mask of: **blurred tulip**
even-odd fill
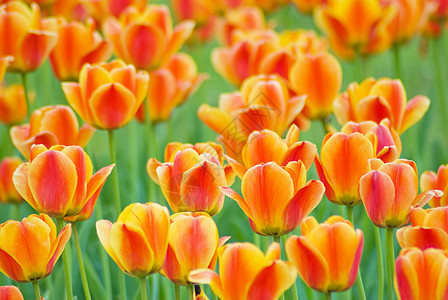
[[[426,1],[426,5],[432,5],[429,12],[429,17],[424,25],[423,24],[422,34],[426,37],[438,38],[441,34],[446,26],[446,22],[448,18],[448,1],[444,0],[432,0],[430,1]]]
[[[223,187],[221,189],[224,194],[236,201],[248,218],[253,231],[261,235],[267,235],[276,237],[284,235],[292,231],[298,227],[302,219],[308,215],[320,202],[325,190],[324,186],[320,181],[312,180],[306,182],[306,169],[302,161],[297,162],[290,162],[284,167],[280,167],[274,162],[263,163],[250,168],[243,177],[241,187],[242,197],[235,191],[229,188]]]
[[[56,0],[51,8],[53,16],[62,16],[66,20],[70,22],[74,20],[79,21],[84,21],[88,18],[88,14],[83,4],[81,3],[85,0]]]
[[[325,186],[325,192],[328,199],[337,204],[352,206],[359,204],[361,200],[358,190],[359,180],[362,176],[371,170],[369,160],[375,157],[375,151],[374,146],[369,138],[360,133],[356,132],[351,134],[339,133],[334,134],[330,133],[326,135],[322,143],[320,158],[316,155],[315,164],[319,177]]]
[[[149,78],[147,72],[143,71],[137,72],[133,65],[125,65],[121,60],[116,60],[112,62],[93,65],[87,64],[83,66],[80,75],[79,83],[66,82],[62,83],[62,87],[69,103],[85,122],[96,128],[109,130],[119,128],[125,126],[135,115],[138,109],[143,102],[147,93]]]
[[[41,12],[39,7],[35,2],[30,7],[21,1],[11,1],[0,6],[0,39],[3,41],[0,45],[0,57],[7,56],[13,56],[14,60],[9,64],[8,71],[21,73],[34,71],[40,67],[46,59],[56,44],[58,38],[57,31],[57,21],[53,18],[47,18],[41,19]]]
[[[95,31],[95,26],[92,20],[88,20],[86,24],[75,21],[68,23],[63,19],[59,19],[59,24],[58,33],[59,37],[56,45],[50,55],[50,60],[53,71],[57,79],[61,81],[78,81],[79,76],[82,66],[86,63],[94,64],[103,62],[108,60],[112,53],[112,45],[109,41],[103,40],[99,33]]]
[[[415,248],[401,250],[400,255],[396,258],[394,284],[398,300],[423,300],[427,299],[440,300],[447,298],[448,290],[448,263],[447,252],[437,249],[428,249],[423,251]]]
[[[1,286],[0,289],[0,299],[3,300],[22,300],[24,299],[21,292],[20,291],[18,287],[11,285],[7,285],[9,286]]]
[[[205,25],[210,17],[215,13],[210,5],[208,5],[210,1],[206,0],[170,0],[173,10],[173,12],[177,20],[183,21],[186,20],[192,20],[196,22],[199,28]]]
[[[412,207],[422,207],[434,197],[441,197],[443,193],[438,190],[430,190],[417,195],[418,191],[418,174],[416,165],[413,161],[405,160],[396,160],[395,162],[383,164],[379,161],[375,170],[371,171],[362,177],[359,182],[359,192],[367,213],[372,222],[379,227],[391,229],[407,225],[410,221],[409,213]]]
[[[289,4],[290,0],[265,0],[261,1],[257,0],[245,0],[241,1],[246,5],[251,6],[257,6],[266,12],[273,12],[280,7]],[[226,1],[229,2],[231,1]]]
[[[441,165],[438,170],[437,174],[432,171],[426,171],[422,173],[420,180],[420,187],[423,192],[430,190],[434,190],[435,189],[443,191],[444,195],[439,198],[433,198],[429,203],[430,207],[448,206],[448,164],[446,165]]]
[[[80,146],[52,146],[49,150],[43,145],[35,145],[31,147],[31,157],[30,162],[21,164],[14,173],[13,179],[15,187],[21,196],[37,211],[59,219],[64,217],[77,215],[83,208],[89,199],[94,196],[97,197],[102,186],[115,165],[108,166],[101,169],[92,176],[92,164],[89,157]]]
[[[356,82],[349,85],[346,92],[336,99],[334,103],[335,116],[340,124],[343,125],[349,121],[359,122],[369,120],[379,123],[385,118],[389,119],[392,127],[401,135],[405,131],[421,119],[429,108],[430,100],[424,96],[417,96],[413,98],[408,102],[405,90],[402,83],[399,79],[394,80],[386,78],[376,80],[372,78],[368,78],[358,85]]]
[[[188,276],[192,270],[207,268],[214,270],[216,265],[217,255],[217,248],[222,246],[230,237],[219,238],[218,229],[214,221],[208,214],[199,212],[194,213],[189,212],[175,214],[171,216],[171,223],[168,238],[168,248],[166,257],[161,272],[165,276],[174,283],[180,285],[191,285]]]
[[[315,8],[322,4],[325,4],[329,1],[327,0],[291,0],[291,2],[295,4],[301,13],[306,14],[312,14]]]
[[[117,18],[123,13],[130,7],[134,7],[139,10],[143,10],[148,1],[146,0],[80,0],[81,4],[84,6],[88,13],[88,15],[92,17],[100,23],[102,23],[109,17],[113,17]]]
[[[29,282],[41,279],[46,277],[52,272],[53,268],[64,249],[71,236],[71,224],[66,225],[57,235],[56,226],[51,218],[44,214],[37,215],[33,214],[25,218],[21,221],[14,221],[10,220],[0,225],[0,271],[13,280],[19,282]]]
[[[242,150],[242,164],[229,157],[226,158],[241,180],[249,168],[261,163],[266,163],[272,161],[278,165],[283,167],[292,161],[302,161],[306,169],[309,170],[317,153],[316,145],[307,141],[299,141],[300,129],[295,125],[291,125],[285,140],[282,140],[280,136],[276,133],[267,129],[259,131],[252,132]]]
[[[213,292],[222,300],[243,299],[278,299],[295,281],[297,272],[291,264],[280,260],[280,245],[276,243],[271,244],[268,249],[266,255],[254,245],[249,243],[235,243],[224,246],[218,249],[219,265],[220,276],[210,269],[202,269],[191,272],[188,279],[192,282],[203,284],[209,284]]]
[[[352,224],[348,221],[339,216],[332,216],[323,223],[319,225],[314,217],[308,217],[301,224],[301,228],[302,236],[291,235],[286,242],[285,248],[288,258],[295,266],[298,270],[298,273],[308,286],[320,292],[328,293],[342,291],[349,289],[354,283],[357,275],[363,249],[364,241],[363,232],[359,229],[355,230]]]
[[[170,222],[168,209],[155,203],[149,203],[145,204],[137,203],[133,203],[125,208],[118,218],[117,222],[112,224],[109,220],[101,220],[96,223],[97,234],[103,247],[123,272],[131,276],[138,277],[145,277],[150,274],[158,272],[162,267],[167,251]]]
[[[9,65],[14,59],[13,56],[6,56],[4,57],[0,57],[0,83],[3,81],[4,77],[4,76]]]
[[[139,11],[134,7],[130,7],[121,15],[119,20],[109,18],[104,24],[103,29],[106,36],[113,43],[115,53],[118,57],[126,62],[135,65],[136,69],[154,70],[164,66],[173,54],[177,52],[185,41],[192,33],[194,26],[194,22],[190,21],[185,21],[173,28],[171,17],[167,6],[163,5],[148,5],[144,10]]]
[[[13,84],[9,86],[5,86],[0,83],[0,122],[5,124],[9,126],[21,123],[26,119],[28,111],[27,104],[25,97],[25,94],[23,86],[19,84]]]
[[[22,164],[22,160],[17,157],[6,157],[1,160],[0,165],[0,203],[15,203],[15,204],[25,201],[16,190],[14,186],[13,179],[13,174],[16,169]]]
[[[33,112],[30,119],[30,123],[24,125],[11,127],[10,133],[12,141],[21,154],[28,159],[30,158],[30,150],[33,144],[42,144],[49,148],[55,145],[63,145],[67,146],[76,145],[84,147],[93,135],[96,130],[86,123],[79,129],[78,121],[75,114],[70,107],[63,105],[56,105],[54,106],[45,106]]]

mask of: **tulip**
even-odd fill
[[[66,82],[61,85],[69,103],[85,122],[96,128],[109,130],[119,128],[125,126],[135,115],[139,107],[142,103],[147,92],[149,78],[148,74],[144,71],[137,72],[134,66],[130,65],[125,65],[121,60],[117,60],[110,63],[104,63],[96,65],[85,64],[81,71],[79,83]]]
[[[433,198],[429,203],[430,207],[448,206],[448,193],[447,189],[448,183],[448,165],[441,165],[438,170],[437,174],[432,171],[426,171],[422,173],[420,181],[420,187],[423,192],[436,189],[444,192],[443,196],[439,198]]]
[[[89,16],[91,16],[100,23],[102,23],[110,16],[118,18],[119,16],[131,7],[135,7],[137,9],[144,9],[147,2],[146,0],[80,0],[82,4],[87,11]]]
[[[101,169],[92,176],[92,164],[89,157],[80,146],[54,146],[48,149],[42,144],[32,146],[30,162],[21,164],[14,173],[13,178],[14,185],[19,193],[36,211],[47,214],[51,217],[59,219],[64,217],[77,215],[83,208],[89,199],[94,196],[98,197],[99,191],[115,165],[108,166]]]
[[[278,299],[295,281],[297,273],[294,267],[289,263],[280,260],[280,245],[276,243],[271,244],[268,249],[266,255],[254,245],[249,243],[234,243],[222,247],[218,250],[219,266],[220,275],[209,269],[201,269],[191,272],[188,279],[192,282],[203,284],[209,284],[213,292],[222,300],[241,299]]]
[[[19,84],[13,84],[9,86],[0,85],[0,122],[5,124],[9,126],[21,123],[24,121],[27,116],[28,111],[27,102],[25,96],[25,92],[23,86]]]
[[[48,216],[44,214],[37,215],[33,214],[25,218],[21,221],[8,221],[0,225],[0,271],[13,280],[19,282],[29,282],[38,280],[46,277],[51,273],[55,265],[71,235],[71,224],[67,225],[57,234],[56,227],[52,219]],[[39,248],[39,252],[34,250]]]
[[[87,25],[76,21],[69,23],[63,19],[59,19],[59,23],[58,32],[59,38],[57,43],[50,55],[50,60],[53,71],[57,79],[61,81],[78,81],[79,74],[83,65],[87,63],[91,64],[103,62],[108,60],[112,53],[112,44],[108,41],[103,40],[99,33],[95,31],[95,25],[92,20],[88,20]]]
[[[440,36],[443,31],[446,21],[448,18],[448,1],[444,0],[434,0],[429,3],[434,6],[430,11],[430,15],[426,22],[423,26],[422,32],[424,36],[429,37],[436,38],[440,37]]]
[[[213,5],[209,5],[209,1],[205,0],[172,0],[171,3],[173,10],[173,12],[177,20],[182,20],[180,21],[189,20],[193,20],[197,23],[198,27],[202,27],[206,24],[210,17],[215,14],[214,8],[213,10]]]
[[[124,12],[118,20],[111,18],[105,21],[103,28],[105,35],[113,43],[115,54],[120,58],[126,62],[135,65],[137,69],[154,70],[165,65],[173,54],[177,52],[185,41],[191,34],[195,23],[191,21],[185,21],[173,28],[170,14],[167,6],[161,5],[149,5],[140,12],[135,7],[131,7]]]
[[[439,300],[445,299],[448,292],[448,265],[447,252],[439,249],[432,249],[422,250],[414,248],[400,250],[400,254],[396,260],[394,284],[398,300],[403,300],[407,299],[418,300],[430,299]]]
[[[58,36],[57,33],[57,21],[53,18],[47,18],[41,19],[41,14],[39,6],[34,2],[30,7],[21,1],[11,1],[0,6],[0,38],[2,42],[0,46],[0,57],[9,56],[13,56],[14,60],[9,64],[8,71],[24,73],[34,71],[40,67],[46,59],[56,44]]]
[[[334,109],[337,120],[342,125],[349,121],[359,122],[369,120],[379,123],[385,118],[389,119],[392,128],[396,130],[400,135],[422,118],[428,109],[431,101],[425,96],[417,96],[413,98],[408,102],[405,90],[402,83],[399,79],[394,80],[386,78],[376,80],[372,78],[368,78],[358,85],[356,82],[349,85],[346,92],[336,99],[334,103]]]
[[[10,133],[12,141],[21,154],[28,159],[30,158],[30,150],[33,144],[42,144],[49,148],[56,145],[66,145],[64,146],[78,145],[84,148],[96,130],[86,123],[79,129],[78,121],[75,114],[70,107],[63,105],[56,105],[54,106],[45,106],[33,112],[30,119],[30,123],[24,125],[11,127]]]
[[[58,16],[62,16],[65,20],[70,21],[74,20],[79,21],[83,21],[88,18],[88,14],[85,8],[85,1],[81,0],[56,0],[51,8],[53,15]]]
[[[357,275],[363,249],[364,241],[363,232],[359,229],[355,230],[352,224],[348,221],[339,216],[332,216],[323,223],[319,225],[314,217],[309,217],[304,220],[301,225],[302,236],[291,235],[286,242],[285,248],[288,258],[294,265],[297,269],[299,274],[308,286],[320,292],[328,293],[342,291],[349,289],[354,283]]]
[[[14,59],[12,56],[6,56],[4,57],[0,57],[0,82],[2,82],[4,78],[4,76],[6,72],[7,68],[9,65]]]
[[[0,299],[5,300],[22,300],[24,299],[21,292],[20,291],[16,286],[10,285],[8,286],[1,286],[0,289]]]
[[[168,238],[170,223],[168,209],[155,203],[140,204],[142,203],[133,203],[125,208],[119,216],[117,222],[112,224],[109,220],[101,220],[96,223],[97,234],[103,247],[123,272],[131,276],[138,277],[145,277],[150,274],[158,272],[162,267],[166,255],[168,244]]]
[[[11,203],[18,204],[24,200],[16,190],[14,186],[13,179],[13,174],[16,169],[22,164],[22,160],[17,157],[6,157],[1,160],[0,165],[0,203]]]
[[[306,14],[312,14],[312,13],[319,5],[324,4],[328,1],[326,0],[292,0],[292,1],[297,7],[301,13]]]
[[[261,235],[267,235],[277,237],[284,235],[292,231],[298,227],[302,219],[308,215],[320,202],[325,190],[324,186],[320,181],[312,180],[306,182],[306,169],[302,161],[288,163],[283,169],[274,162],[263,163],[250,168],[243,177],[241,187],[243,197],[230,188],[222,187],[221,189],[225,195],[236,201],[248,218],[253,231]]]
[[[191,285],[188,276],[192,270],[207,268],[211,270],[215,269],[217,257],[217,248],[222,246],[231,237],[224,237],[219,240],[218,229],[213,220],[208,214],[199,212],[194,213],[188,212],[175,214],[171,216],[171,223],[168,238],[168,248],[166,257],[161,272],[165,276],[174,283],[180,285]]]

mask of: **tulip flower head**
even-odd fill
[[[430,207],[448,206],[448,189],[447,191],[448,183],[448,165],[441,165],[436,173],[432,171],[426,171],[422,173],[420,180],[420,187],[423,192],[430,190],[434,190],[435,189],[443,191],[444,195],[439,198],[433,198],[429,203]]]
[[[18,204],[24,200],[16,190],[14,186],[13,179],[13,174],[16,169],[22,164],[22,160],[17,157],[6,157],[1,160],[0,165],[0,203],[13,203]]]
[[[26,119],[28,110],[27,104],[25,96],[25,92],[23,86],[19,84],[13,84],[9,86],[4,86],[2,83],[0,86],[0,122],[8,126],[22,123]]]
[[[24,299],[22,294],[19,289],[15,286],[11,285],[7,286],[0,286],[0,299],[5,300],[22,300]]]

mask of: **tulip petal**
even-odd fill
[[[360,120],[371,121],[375,121],[373,122],[379,123],[385,118],[389,118],[393,117],[389,104],[384,98],[374,95],[376,96],[372,96],[366,97],[360,100],[358,104],[356,109],[358,113]],[[393,118],[390,122],[394,122]]]
[[[71,224],[67,224],[59,233],[56,239],[53,243],[52,248],[50,252],[50,256],[48,261],[46,270],[47,274],[51,273],[53,269],[54,266],[64,250],[67,243],[70,240],[72,231],[71,226]]]
[[[423,96],[416,96],[407,103],[402,122],[399,132],[400,134],[407,130],[410,127],[420,120],[424,115],[428,109],[430,105],[430,101],[427,97]]]
[[[448,249],[448,236],[446,232],[439,228],[409,227],[411,228],[403,228],[399,230],[400,233],[397,232],[397,239],[400,234],[399,244],[403,248],[407,248],[416,247],[422,250],[429,248]]]
[[[189,21],[184,21],[180,23],[174,28],[172,36],[168,43],[164,53],[164,59],[161,64],[163,64],[168,61],[169,58],[180,49],[184,42],[189,38],[193,31],[195,24],[193,21],[187,20]]]
[[[396,259],[395,266],[395,288],[396,292],[400,297],[400,299],[404,299],[415,300],[419,299],[419,283],[418,276],[409,258],[405,256],[400,256]]]
[[[44,61],[49,55],[51,51],[55,46],[57,42],[58,36],[56,33],[50,32],[43,33],[38,31],[34,32],[30,31],[25,36],[22,41],[20,54],[22,59],[24,70],[33,71],[40,67]]]
[[[303,162],[307,170],[309,170],[314,160],[317,153],[317,149],[316,145],[307,141],[302,142],[297,142],[290,146],[286,152],[283,159],[282,165],[284,165],[291,161],[297,161],[299,160]]]
[[[29,167],[29,163],[22,163],[16,170],[13,175],[13,179],[14,185],[19,194],[35,209],[37,210],[38,206],[35,199],[34,198],[29,186],[28,177]]]
[[[245,166],[249,168],[260,163],[265,163],[273,161],[280,165],[282,163],[282,159],[284,155],[287,150],[287,146],[280,137],[276,133],[269,130],[263,130],[261,131],[255,131],[251,133],[248,140],[246,145],[248,145],[243,148],[243,152],[242,156],[244,161]]]
[[[220,298],[224,298],[224,296],[220,279],[218,275],[213,271],[209,269],[199,269],[191,272],[190,272],[189,276],[189,280],[192,282],[200,284],[209,284],[213,292]]]
[[[125,270],[124,269],[123,265],[115,253],[113,248],[112,247],[110,239],[111,231],[113,225],[110,221],[106,220],[101,220],[96,222],[96,228],[98,237],[102,245],[106,251],[109,255],[119,267],[121,270]]]

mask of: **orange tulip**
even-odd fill
[[[300,96],[290,97],[286,82],[276,75],[259,75],[247,79],[243,84],[240,92],[220,95],[220,101],[219,108],[213,108],[205,104],[200,107],[198,113],[199,118],[221,136],[217,137],[225,145],[226,153],[231,157],[240,161],[239,157],[242,149],[252,131],[256,130],[269,129],[281,135],[291,124],[297,115],[303,108],[305,101],[305,96]]]
[[[19,166],[15,172],[13,177],[14,185],[21,196],[36,210],[47,214],[55,218],[60,218],[77,215],[83,208],[89,199],[94,196],[98,197],[99,191],[115,165],[108,166],[101,169],[92,176],[92,164],[89,157],[80,146],[54,146],[48,149],[43,145],[35,145],[31,147],[31,158],[30,162],[24,163]]]
[[[437,174],[432,171],[426,171],[422,173],[420,181],[420,187],[423,192],[435,189],[440,190],[444,192],[443,196],[439,198],[433,198],[429,203],[430,207],[447,206],[448,204],[448,164],[446,165],[441,165],[438,170]]]
[[[9,86],[0,85],[0,121],[6,125],[13,125],[18,124],[23,122],[27,116],[28,109],[27,104],[25,97],[25,93],[22,85],[18,84],[13,84]]]
[[[5,73],[9,64],[15,59],[11,56],[6,56],[4,57],[0,57],[0,82],[2,82],[4,78]]]
[[[364,242],[363,233],[359,228],[355,230],[352,224],[348,221],[339,216],[332,216],[323,223],[319,225],[314,217],[309,217],[304,220],[301,225],[302,236],[293,235],[289,237],[285,245],[286,252],[289,260],[293,263],[298,270],[298,273],[308,286],[318,291],[328,293],[342,291],[349,289],[354,283],[357,275],[363,249]]]
[[[263,163],[250,168],[243,177],[241,187],[242,193],[242,197],[232,189],[224,187],[221,188],[224,194],[236,201],[240,207],[249,219],[250,224],[253,230],[260,235],[279,236],[285,235],[298,227],[302,219],[308,215],[320,202],[325,190],[324,186],[320,181],[312,180],[306,182],[306,169],[302,161],[290,162],[283,168],[273,162]]]
[[[88,18],[88,14],[83,4],[84,0],[56,0],[51,8],[53,15],[58,16],[62,16],[65,20],[70,21],[74,20],[79,21],[84,21]]]
[[[16,190],[14,186],[13,179],[13,174],[16,169],[22,164],[22,160],[17,157],[6,157],[1,160],[0,165],[0,203],[19,203],[24,200]]]
[[[80,75],[79,83],[66,82],[61,85],[69,103],[85,122],[96,128],[109,130],[119,128],[125,126],[135,115],[138,109],[143,102],[147,92],[149,79],[147,72],[143,71],[137,72],[133,65],[125,65],[121,60],[117,60],[110,63],[105,63],[94,65],[86,64],[82,69]]]
[[[312,14],[312,13],[316,7],[317,8],[319,5],[324,4],[328,1],[326,0],[291,0],[291,2],[295,4],[301,13],[306,14]]]
[[[405,131],[421,119],[428,109],[431,101],[425,96],[416,96],[408,102],[405,90],[402,83],[399,79],[394,80],[386,78],[376,80],[372,78],[368,78],[358,85],[356,82],[349,85],[346,92],[336,99],[334,103],[335,114],[338,121],[342,126],[349,121],[359,122],[369,120],[379,123],[385,118],[389,119],[392,127],[401,135]]]
[[[101,220],[96,223],[97,233],[101,243],[107,252],[123,272],[131,276],[138,277],[145,277],[150,274],[158,272],[162,267],[167,251],[170,222],[168,209],[155,203],[149,203],[145,204],[137,203],[133,203],[125,208],[119,216],[117,222],[113,224],[107,220]]]
[[[22,300],[24,299],[21,292],[20,291],[16,286],[10,285],[8,286],[1,286],[0,289],[0,299],[3,300]]]
[[[423,251],[415,248],[401,250],[400,255],[396,258],[394,284],[398,300],[423,300],[427,299],[442,300],[446,299],[448,294],[448,252],[438,249],[428,249]]]
[[[55,145],[66,145],[64,146],[78,145],[84,147],[93,135],[96,130],[86,123],[80,130],[76,116],[70,107],[63,105],[56,105],[54,106],[45,106],[33,112],[30,119],[30,123],[24,125],[12,127],[10,133],[12,141],[21,154],[28,159],[30,158],[30,149],[33,144],[43,144],[48,148]]]
[[[191,21],[185,21],[173,28],[170,14],[168,8],[163,5],[148,5],[144,10],[138,11],[135,7],[131,7],[123,13],[118,21],[110,17],[104,24],[103,29],[106,36],[113,43],[115,54],[123,60],[134,65],[139,69],[154,70],[163,66],[167,63],[171,56],[179,50],[187,38],[191,35],[195,23]]]
[[[95,31],[95,25],[91,19],[85,24],[75,21],[68,23],[63,19],[59,19],[59,26],[58,30],[59,38],[57,43],[50,55],[50,61],[56,78],[61,81],[78,81],[79,74],[83,65],[86,63],[94,64],[106,61],[112,55],[112,44],[108,41],[103,40],[99,33]]]
[[[416,165],[413,161],[405,160],[398,160],[394,162],[383,164],[377,161],[376,170],[371,171],[362,177],[359,182],[359,192],[367,213],[372,222],[378,227],[387,228],[395,228],[407,225],[410,221],[409,215],[411,207],[422,207],[434,197],[441,197],[443,193],[438,190],[430,190],[417,195],[418,189],[418,174]]]
[[[274,132],[266,129],[264,130],[252,132],[242,150],[242,164],[229,157],[227,159],[239,178],[242,179],[249,168],[261,163],[266,163],[272,161],[281,166],[285,166],[292,161],[302,161],[306,169],[309,170],[317,153],[316,145],[307,141],[298,142],[300,131],[296,125],[291,125],[285,140],[282,140],[280,136]]]
[[[174,283],[180,285],[191,285],[188,276],[192,270],[207,268],[214,270],[216,265],[217,255],[217,248],[222,246],[230,237],[219,238],[218,229],[214,221],[208,214],[199,212],[194,213],[188,212],[172,215],[170,228],[168,236],[168,248],[166,257],[161,272],[165,276]]]
[[[278,299],[295,281],[297,273],[294,267],[289,263],[280,260],[280,245],[276,243],[271,244],[268,249],[266,255],[254,245],[249,243],[233,243],[218,249],[219,265],[220,276],[210,269],[202,269],[191,272],[188,279],[192,282],[203,284],[209,284],[214,293],[222,300],[243,299],[253,300],[258,299]]]
[[[39,68],[47,58],[57,41],[57,21],[53,18],[47,18],[41,19],[41,14],[39,6],[34,2],[30,7],[21,1],[12,1],[0,6],[0,38],[2,42],[0,45],[0,57],[7,56],[13,56],[14,60],[9,64],[8,71],[15,72],[30,72]]]
[[[19,221],[14,221],[10,220],[0,225],[0,271],[13,280],[19,282],[29,282],[41,279],[46,277],[52,272],[53,268],[64,249],[71,236],[71,224],[66,225],[57,235],[56,226],[52,219],[48,216],[44,214],[37,215],[33,214]]]
[[[117,18],[123,13],[130,7],[134,7],[140,10],[144,8],[148,0],[80,0],[80,1],[87,11],[90,16],[91,16],[100,23],[103,23],[108,17],[112,16]]]
[[[333,202],[338,204],[351,206],[356,205],[361,201],[358,190],[359,179],[365,174],[371,170],[369,160],[375,157],[375,150],[369,138],[360,133],[356,132],[351,134],[339,133],[333,134],[331,133],[327,134],[323,141],[321,149],[321,157],[316,156],[315,163],[320,180],[324,183],[326,189],[325,192],[328,199]]]

